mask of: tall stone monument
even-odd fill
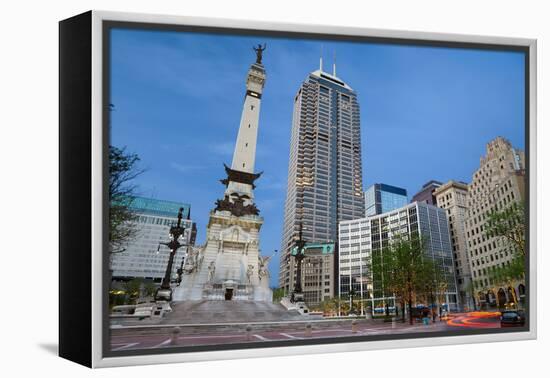
[[[254,173],[257,138],[261,100],[266,75],[261,56],[266,47],[259,45],[253,49],[256,53],[256,61],[249,69],[246,82],[246,91],[240,124],[231,167],[225,166],[227,177],[220,181],[225,187],[224,198],[216,200],[216,207],[211,211],[206,235],[206,242],[203,247],[191,249],[184,261],[180,285],[174,290],[173,301],[200,300],[246,300],[272,302],[272,292],[269,286],[269,274],[267,268],[269,257],[262,257],[259,253],[259,233],[263,220],[254,202],[255,181],[262,173]]]

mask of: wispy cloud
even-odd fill
[[[201,170],[206,168],[205,166],[197,165],[193,165],[183,164],[175,162],[171,162],[169,166],[183,173],[186,173],[192,171]]]
[[[209,145],[209,151],[213,153],[219,155],[228,156],[232,156],[232,155],[234,151],[234,142],[222,142],[220,143],[214,143]]]

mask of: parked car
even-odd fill
[[[520,310],[506,310],[501,312],[500,320],[501,324],[501,327],[510,326],[525,326],[525,315],[524,311]]]

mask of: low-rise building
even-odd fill
[[[351,290],[362,303],[361,309],[363,313],[369,307],[376,311],[388,305],[395,306],[394,294],[385,289],[384,278],[378,272],[374,272],[370,262],[374,253],[383,253],[383,247],[388,246],[392,239],[400,235],[406,235],[410,237],[415,234],[420,236],[425,242],[424,257],[434,260],[444,273],[446,284],[446,288],[443,294],[446,303],[451,310],[457,310],[459,303],[451,244],[447,217],[443,209],[424,203],[415,202],[386,213],[360,219],[340,222],[339,227],[339,270],[338,274],[339,290],[339,297],[344,300],[348,299]]]

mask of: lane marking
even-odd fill
[[[149,348],[158,348],[166,345],[170,343],[171,341],[171,339],[168,339],[164,341],[163,342],[152,347]]]
[[[252,335],[262,341],[271,341],[271,340],[260,335],[256,334]]]
[[[137,343],[131,343],[125,344],[119,347],[115,348],[111,348],[111,351],[118,351],[122,350],[138,345],[139,343],[135,342]]]
[[[232,334],[230,335],[209,335],[189,336],[181,336],[182,338],[187,339],[206,339],[213,338],[211,339],[222,338],[235,338],[243,336],[240,334]]]
[[[288,338],[295,339],[301,339],[303,338],[295,336],[285,333],[278,333],[281,335]]]

